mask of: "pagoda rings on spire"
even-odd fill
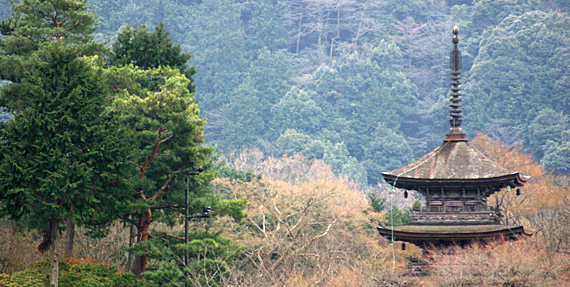
[[[461,78],[461,72],[458,70],[462,68],[462,55],[458,48],[459,38],[458,34],[460,29],[456,26],[453,29],[453,40],[454,48],[450,55],[451,81],[450,105],[449,115],[451,116],[450,123],[451,127],[445,139],[446,142],[453,141],[467,141],[466,136],[463,132],[461,126],[462,122],[461,95],[461,88],[459,87]]]

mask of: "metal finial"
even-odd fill
[[[462,68],[462,57],[461,53],[458,49],[459,38],[458,33],[459,33],[459,29],[456,25],[453,29],[453,34],[454,34],[452,42],[453,42],[454,46],[454,50],[451,52],[450,57],[450,68],[453,70],[458,70]]]
[[[462,55],[458,48],[459,38],[458,34],[460,29],[456,26],[453,29],[453,40],[454,48],[450,55],[451,81],[450,106],[449,114],[452,118],[450,121],[451,128],[449,134],[446,135],[446,141],[466,141],[466,136],[462,131],[461,126],[462,122],[461,97],[461,88],[459,88],[461,77],[460,78],[461,72],[458,70],[462,68]]]

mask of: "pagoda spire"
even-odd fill
[[[467,141],[466,136],[463,132],[461,126],[462,122],[461,95],[461,88],[459,87],[461,78],[461,72],[458,70],[462,68],[462,58],[461,53],[458,48],[459,38],[458,34],[460,29],[456,26],[453,29],[453,40],[454,48],[450,55],[451,81],[450,105],[449,115],[451,116],[450,123],[451,127],[448,134],[446,134],[445,142],[454,141]]]

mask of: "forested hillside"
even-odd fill
[[[568,84],[570,76],[570,29],[569,2],[563,1],[531,0],[470,1],[416,0],[395,1],[239,0],[181,1],[162,0],[144,1],[115,1],[89,0],[87,6],[95,11],[99,26],[95,36],[98,41],[116,41],[118,32],[128,26],[137,28],[141,25],[152,31],[162,20],[174,43],[180,43],[183,51],[193,54],[188,65],[196,67],[195,86],[202,114],[209,121],[205,131],[206,144],[217,145],[219,151],[237,150],[256,146],[271,155],[302,153],[311,158],[325,159],[339,173],[371,185],[381,181],[380,172],[390,170],[419,157],[440,143],[447,127],[448,55],[450,51],[450,27],[457,25],[461,30],[461,48],[463,55],[465,130],[471,138],[480,132],[508,143],[520,143],[547,167],[566,173],[570,168],[570,132]],[[2,18],[8,18],[9,2],[3,1]]]
[[[546,166],[566,173],[570,169],[570,137],[568,84],[570,75],[570,21],[568,1],[477,0],[471,1],[416,0],[394,1],[380,0],[342,1],[292,0],[244,0],[175,1],[171,0],[125,1],[89,0],[87,5],[94,10],[100,23],[96,39],[115,41],[115,34],[125,25],[136,27],[143,25],[152,30],[163,20],[175,43],[192,54],[190,65],[196,67],[195,83],[202,114],[208,121],[205,133],[206,143],[226,152],[254,146],[271,155],[302,153],[309,157],[322,159],[331,164],[336,172],[371,185],[381,181],[380,173],[400,166],[422,155],[440,143],[447,128],[448,55],[451,49],[450,27],[460,26],[465,96],[465,129],[470,138],[481,132],[508,143],[520,143]]]

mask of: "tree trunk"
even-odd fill
[[[59,235],[58,220],[50,220],[50,234],[52,242],[50,248],[49,255],[51,262],[51,267],[50,286],[55,287],[59,286],[58,278],[59,280],[59,252],[58,243]]]
[[[74,236],[75,232],[75,226],[72,217],[67,217],[66,222],[66,234],[65,243],[64,254],[66,258],[72,257],[73,255]]]
[[[137,243],[139,243],[148,240],[149,236],[149,230],[151,219],[152,214],[150,209],[145,212],[139,221],[138,233],[139,231]],[[132,267],[132,271],[138,279],[142,279],[142,274],[145,270],[147,261],[147,257],[144,255],[140,256],[135,256],[134,261]]]
[[[136,277],[138,279],[142,279],[142,272],[143,260],[143,256],[135,256],[132,267],[132,272]]]
[[[137,236],[137,228],[133,223],[130,227],[129,244],[129,248],[133,246],[135,244]],[[131,251],[130,250],[128,254],[127,265],[125,266],[133,266],[133,252]]]

